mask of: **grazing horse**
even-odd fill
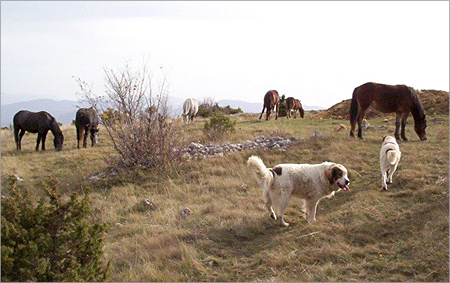
[[[291,116],[291,111],[295,112],[294,113],[294,118],[296,118],[296,114],[298,110],[302,119],[303,117],[304,119],[304,110],[300,101],[300,100],[292,98],[294,97],[289,97],[286,99],[287,111],[287,118],[289,119]]]
[[[276,116],[275,120],[277,120],[278,116],[279,108],[279,101],[280,101],[278,92],[275,90],[270,90],[265,94],[264,99],[264,103],[263,107],[259,120],[261,119],[265,109],[266,109],[266,120],[269,120],[270,115],[272,110],[275,110],[274,109],[276,105]]]
[[[193,122],[195,114],[196,115],[197,114],[199,107],[198,101],[194,98],[189,98],[184,102],[183,107],[183,115],[182,113],[184,123],[187,124]]]
[[[400,140],[399,129],[401,124],[401,136],[405,142],[408,140],[405,135],[406,120],[410,112],[411,112],[415,122],[414,130],[422,141],[427,139],[425,130],[427,126],[426,116],[422,105],[414,89],[405,85],[388,85],[369,82],[362,85],[356,88],[353,93],[350,109],[350,121],[351,125],[350,136],[354,138],[354,133],[356,122],[358,122],[358,137],[362,139],[362,129],[361,124],[367,109],[372,103],[374,108],[384,113],[396,113],[396,123],[395,136],[398,141]]]
[[[86,148],[87,146],[87,142],[88,132],[90,133],[91,147],[93,147],[98,141],[98,137],[99,131],[98,127],[99,121],[98,116],[95,110],[91,107],[92,108],[81,108],[77,111],[76,116],[75,122],[77,137],[77,148],[80,149],[80,141],[82,137],[84,131],[83,143],[83,147]]]
[[[21,142],[24,135],[26,131],[33,133],[38,133],[37,141],[35,150],[38,151],[39,149],[39,145],[42,139],[42,150],[46,150],[45,146],[46,136],[49,130],[51,131],[54,136],[54,146],[57,151],[61,151],[63,147],[64,137],[60,128],[55,118],[48,113],[44,111],[38,112],[32,112],[25,110],[17,112],[14,116],[13,120],[14,128],[14,136],[16,144],[17,150],[20,151],[21,149]]]

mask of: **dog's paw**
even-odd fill
[[[271,213],[270,216],[272,219],[277,220],[277,218],[275,214]]]
[[[315,218],[309,218],[308,220],[307,218],[307,222],[310,224],[312,224],[317,221],[316,220]]]
[[[290,226],[289,225],[289,223],[288,223],[283,220],[280,221],[281,226],[286,227]]]
[[[391,183],[392,185],[392,181],[387,181],[386,184],[390,185]]]
[[[386,186],[385,188],[384,186],[379,189],[382,191],[387,191],[388,190]]]

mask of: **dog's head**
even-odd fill
[[[394,143],[396,144],[397,142],[395,137],[388,135],[386,136],[384,136],[382,142],[383,146],[386,143]]]
[[[341,189],[348,191],[349,189],[348,184],[349,186],[350,181],[349,181],[347,169],[342,165],[340,164],[336,164],[332,163],[325,171],[325,175],[326,179],[330,182],[331,189],[334,191],[338,191]]]

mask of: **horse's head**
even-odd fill
[[[94,145],[98,143],[99,137],[99,129],[97,128],[95,129],[91,129],[90,131],[92,144]]]
[[[415,124],[414,127],[415,131],[419,137],[421,141],[427,140],[426,132],[425,130],[427,126],[426,116],[425,114],[419,119],[415,120]]]
[[[63,148],[64,137],[62,133],[61,133],[57,135],[55,135],[54,140],[54,146],[56,150],[57,151],[61,151]]]

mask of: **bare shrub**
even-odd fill
[[[81,90],[79,94],[82,100],[87,101],[98,113],[101,121],[113,143],[114,148],[118,153],[120,157],[118,165],[122,166],[155,167],[166,167],[179,159],[180,153],[176,149],[181,143],[181,131],[170,118],[168,103],[168,95],[169,85],[164,75],[155,86],[146,64],[139,70],[135,70],[126,63],[123,67],[116,69],[108,69],[104,68],[106,95],[98,96],[91,91],[93,87],[79,79],[77,81]]]

